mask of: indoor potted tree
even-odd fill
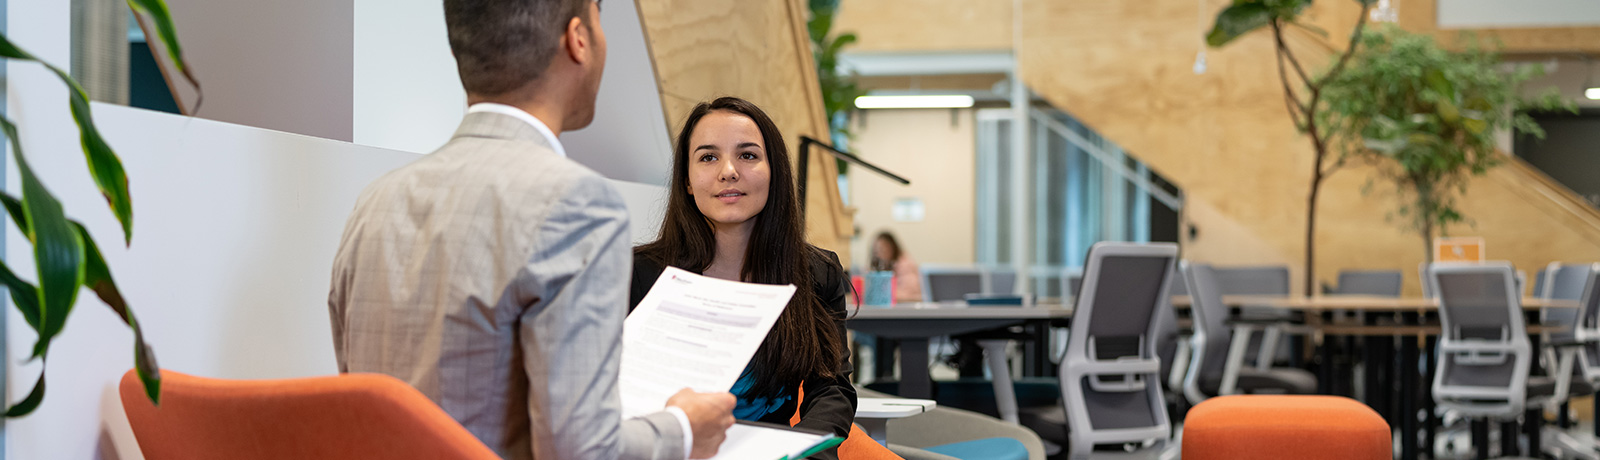
[[[1393,25],[1366,31],[1347,69],[1329,79],[1322,89],[1328,104],[1318,113],[1341,157],[1375,165],[1378,178],[1392,183],[1400,202],[1393,216],[1420,237],[1427,262],[1432,262],[1431,238],[1445,235],[1449,225],[1467,221],[1456,205],[1456,199],[1466,189],[1471,176],[1479,176],[1506,160],[1506,154],[1496,151],[1497,135],[1509,129],[1543,138],[1543,131],[1523,109],[1576,109],[1552,87],[1533,99],[1520,96],[1520,84],[1544,71],[1539,65],[1504,66],[1495,51],[1466,36],[1457,51],[1441,48],[1431,36],[1407,32]]]

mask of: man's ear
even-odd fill
[[[592,57],[592,44],[590,40],[591,32],[587,24],[583,22],[582,18],[576,16],[570,19],[563,35],[562,43],[569,59],[578,64],[587,64]]]

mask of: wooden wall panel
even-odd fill
[[[1298,272],[1301,259],[1311,147],[1288,121],[1269,34],[1256,32],[1222,49],[1206,49],[1208,70],[1198,76],[1192,69],[1206,29],[1229,0],[1112,2],[1081,0],[1023,0],[1023,38],[1017,52],[1024,79],[1034,92],[1074,115],[1184,189],[1190,204],[1183,219],[1198,228],[1198,238],[1185,242],[1186,257],[1224,264],[1288,263]],[[1600,261],[1600,216],[1575,207],[1559,188],[1540,181],[1522,165],[1511,164],[1472,182],[1462,208],[1475,224],[1451,229],[1453,235],[1481,235],[1487,239],[1489,258],[1508,259],[1530,272],[1553,260]],[[1325,183],[1320,203],[1317,270],[1322,280],[1331,282],[1341,268],[1398,269],[1407,273],[1406,292],[1416,294],[1421,290],[1413,274],[1423,257],[1421,237],[1403,231],[1390,215],[1397,204],[1388,184],[1376,183],[1369,194],[1361,191],[1375,172],[1359,164],[1337,173]],[[1011,32],[1009,2],[979,2],[990,10],[967,20],[968,3],[935,0],[845,0],[840,25],[859,34],[863,51],[932,51],[1004,45]],[[1305,15],[1306,21],[1329,32],[1328,38],[1304,31],[1293,31],[1288,38],[1309,69],[1320,69],[1335,50],[1342,50],[1360,9],[1352,0],[1319,1]],[[1582,32],[1562,29],[1520,29],[1494,32],[1512,53],[1600,45]],[[1416,30],[1420,16],[1433,26],[1433,0],[1397,0],[1403,26]]]
[[[1020,58],[1026,83],[1055,105],[1069,111],[1182,187],[1190,198],[1204,201],[1298,265],[1301,258],[1311,147],[1289,124],[1278,81],[1269,34],[1257,32],[1221,50],[1208,50],[1208,72],[1198,76],[1190,70],[1199,46],[1200,18],[1210,18],[1228,2],[1209,0],[1203,16],[1192,1],[1166,0],[1130,4],[1076,0],[1027,3]],[[1560,200],[1535,190],[1539,185],[1509,166],[1473,181],[1462,207],[1475,225],[1452,228],[1453,235],[1483,235],[1491,258],[1508,259],[1530,272],[1552,260],[1600,260],[1600,241],[1594,218],[1564,209]],[[1359,165],[1336,173],[1323,187],[1317,238],[1319,279],[1330,282],[1341,268],[1399,269],[1412,274],[1423,257],[1421,237],[1402,231],[1389,215],[1397,202],[1385,183],[1376,183],[1371,194],[1361,192],[1374,171]],[[1329,30],[1333,37],[1347,36],[1357,10],[1352,2],[1319,2],[1309,13],[1312,22]],[[1331,51],[1344,45],[1301,32],[1292,43],[1313,69],[1324,65]],[[1185,250],[1208,259],[1231,250],[1212,243],[1228,243],[1233,238],[1209,238],[1205,227]],[[1418,293],[1417,281],[1408,276],[1406,292]]]
[[[1012,48],[1012,0],[842,0],[833,27],[834,32],[855,32],[859,38],[857,44],[850,47],[848,51],[901,51],[911,49],[950,50],[1000,50]]]
[[[695,104],[722,96],[738,96],[757,104],[772,117],[782,131],[792,156],[798,157],[799,135],[825,139],[828,133],[805,24],[808,13],[803,0],[752,1],[736,0],[654,0],[637,2],[658,79],[670,132],[676,137],[683,120]],[[849,264],[848,239],[852,229],[850,212],[843,206],[836,184],[837,171],[831,158],[816,151],[811,159],[808,189],[808,236],[814,245],[837,252]]]

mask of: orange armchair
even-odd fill
[[[1181,455],[1184,460],[1270,460],[1283,459],[1316,460],[1388,460],[1392,455],[1391,431],[1385,420],[1365,405],[1348,398],[1329,396],[1289,395],[1235,395],[1210,398],[1194,407],[1188,412],[1182,438]]]
[[[497,455],[426,397],[402,381],[384,375],[358,374],[283,380],[226,380],[197,377],[170,371],[162,372],[162,394],[160,407],[150,404],[134,371],[129,371],[121,380],[120,391],[126,413],[145,457],[154,460],[217,459],[343,459],[366,458],[401,459],[499,459]]]
[[[839,460],[904,460],[873,439],[857,423],[852,425],[847,437],[837,448]],[[796,425],[801,419],[798,409],[799,404],[804,401],[804,392],[803,387],[798,391],[797,410],[789,422],[791,426]]]

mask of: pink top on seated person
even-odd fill
[[[872,254],[871,263],[873,270],[893,270],[892,288],[894,302],[913,302],[922,300],[920,272],[916,263],[909,255],[902,250],[894,236],[890,233],[885,231],[878,234],[871,247]]]
[[[901,257],[893,264],[894,271],[893,289],[895,302],[912,302],[922,300],[922,291],[919,268],[916,262],[907,254],[902,253]]]

